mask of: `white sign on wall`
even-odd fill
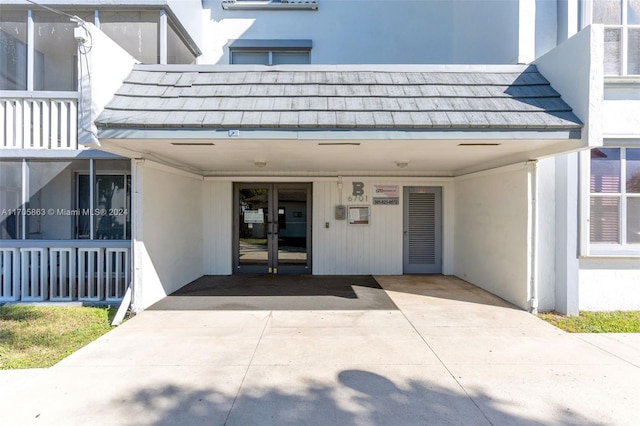
[[[369,206],[348,206],[348,219],[350,225],[368,225],[370,220]]]
[[[373,185],[373,205],[399,205],[399,185]]]

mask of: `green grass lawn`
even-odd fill
[[[572,316],[568,317],[557,313],[540,313],[538,316],[542,319],[563,330],[574,333],[636,333],[640,332],[640,311],[627,311],[595,312],[583,311],[577,316]]]
[[[105,307],[73,307],[6,305],[0,307],[0,369],[41,368],[50,367],[70,354],[112,329],[110,322],[117,308]]]

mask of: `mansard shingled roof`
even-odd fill
[[[534,66],[352,66],[261,67],[137,65],[96,121],[99,127],[258,129],[392,129],[396,130],[437,129],[577,129],[583,126],[571,109]]]

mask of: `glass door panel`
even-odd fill
[[[270,227],[271,221],[269,216],[270,192],[268,187],[253,187],[249,188],[239,188],[238,193],[238,257],[238,269],[242,272],[267,273],[270,266],[269,251]]]
[[[235,220],[235,255],[234,259],[235,271],[239,273],[286,273],[299,274],[310,273],[310,202],[311,186],[307,184],[237,184],[235,192],[236,207]]]
[[[276,187],[277,199],[277,222],[277,265],[279,273],[308,273],[308,243],[309,239],[308,212],[308,187],[290,187],[283,185]]]

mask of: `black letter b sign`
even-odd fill
[[[362,182],[353,182],[353,190],[352,195],[355,196],[360,196],[364,195],[364,183]]]

